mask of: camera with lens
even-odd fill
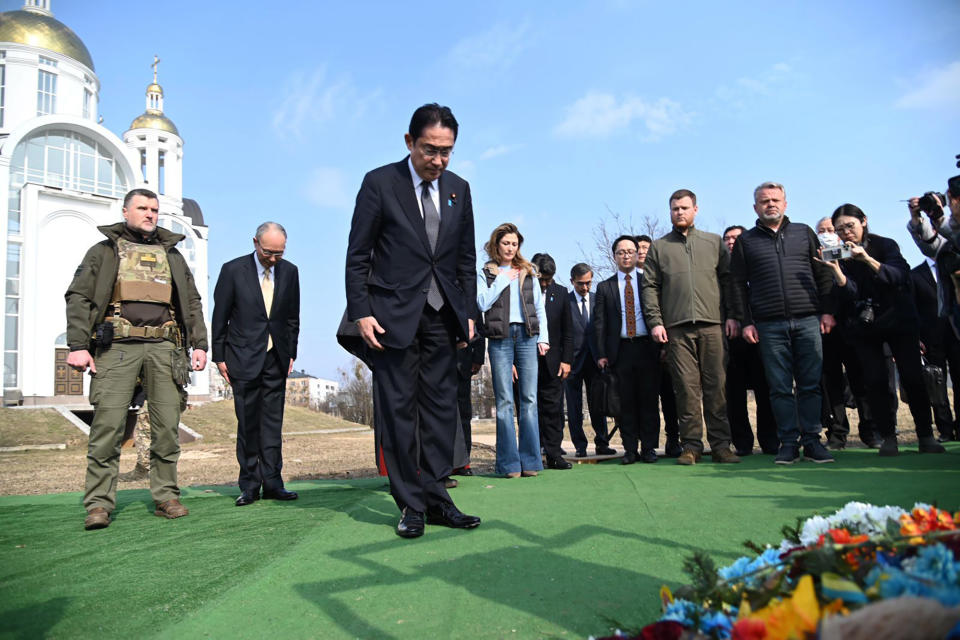
[[[876,319],[876,306],[871,298],[866,300],[862,300],[857,302],[855,307],[857,320],[861,326],[872,326]]]
[[[944,212],[941,203],[945,203],[947,200],[943,193],[931,191],[926,193],[918,200],[918,208],[932,218],[938,218],[942,216]]]
[[[837,261],[851,257],[851,251],[840,239],[835,233],[825,232],[818,235],[822,250],[821,252],[823,261]]]

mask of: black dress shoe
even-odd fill
[[[621,461],[621,465],[627,465],[635,463],[637,461],[638,457],[636,453],[625,452]]]
[[[571,469],[573,465],[569,462],[562,458],[549,458],[549,456],[546,460],[546,466],[548,469],[565,470]]]
[[[454,470],[451,475],[469,476],[473,476],[474,474],[471,468],[467,467],[463,467]]]
[[[299,496],[296,492],[285,490],[287,489],[281,487],[281,488],[271,491],[264,490],[263,495],[263,499],[269,499],[285,501],[296,500]]]
[[[606,445],[598,445],[595,447],[596,455],[616,455],[616,450]]]
[[[664,453],[665,457],[673,458],[677,458],[681,455],[683,451],[682,447],[679,442],[675,441],[668,441],[665,445],[665,449]]]
[[[575,457],[580,458],[586,457],[587,455],[586,449],[577,449],[575,453]]]
[[[479,517],[464,514],[452,504],[445,504],[441,505],[428,507],[426,515],[426,519],[427,523],[445,526],[453,528],[462,528],[467,529],[476,527],[482,522]]]
[[[260,499],[259,491],[256,493],[246,492],[242,492],[240,496],[236,499],[235,504],[237,506],[246,506],[252,504],[256,501]]]
[[[657,463],[658,458],[654,450],[650,449],[642,452],[639,458],[641,462],[646,463]]]
[[[454,478],[448,477],[444,479],[444,485],[446,489],[450,489],[458,487],[458,481]]]
[[[396,527],[396,532],[400,537],[411,538],[422,536],[424,532],[424,514],[404,507],[402,516]]]

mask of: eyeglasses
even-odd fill
[[[284,250],[277,251],[265,249],[257,241],[257,247],[260,253],[267,257],[282,257],[284,253]]]
[[[619,250],[615,252],[615,256],[619,257],[623,257],[635,255],[637,252],[634,250]]]
[[[851,232],[857,228],[857,223],[851,222],[835,226],[835,230],[837,233],[844,232]]]
[[[419,150],[422,155],[428,158],[435,158],[438,156],[444,159],[448,159],[453,153],[453,149],[448,147],[444,148],[435,147],[431,145],[423,145]]]

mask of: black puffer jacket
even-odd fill
[[[833,279],[830,270],[814,261],[819,247],[819,242],[813,230],[805,224],[792,222],[785,216],[776,232],[757,222],[754,228],[743,233],[738,239],[733,249],[731,259],[731,271],[733,279],[734,317],[746,325],[759,321],[779,320],[833,312],[834,302],[832,297]]]

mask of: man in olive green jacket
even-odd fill
[[[185,236],[157,227],[159,203],[155,193],[137,188],[126,195],[123,208],[124,222],[98,228],[108,238],[89,248],[66,293],[67,341],[71,351],[66,364],[83,373],[89,367],[91,375],[90,401],[96,409],[89,436],[84,504],[87,511],[85,529],[107,528],[115,503],[121,441],[128,409],[138,377],[142,372],[147,394],[152,431],[150,477],[151,494],[156,504],[155,515],[173,519],[189,513],[179,501],[177,465],[180,451],[178,433],[180,414],[185,405],[190,370],[203,371],[206,363],[207,335],[200,298],[188,265],[175,246]],[[189,345],[193,350],[189,360],[186,350]]]
[[[645,320],[654,340],[666,344],[666,359],[674,386],[683,451],[678,459],[679,464],[693,465],[701,458],[703,423],[706,418],[707,436],[715,462],[732,463],[741,461],[730,449],[731,433],[726,411],[722,304],[729,300],[729,256],[719,236],[695,229],[693,225],[697,210],[695,193],[682,188],[670,196],[672,231],[652,244],[648,252],[643,272],[642,299]],[[739,331],[736,321],[727,320],[727,336],[734,337]]]

